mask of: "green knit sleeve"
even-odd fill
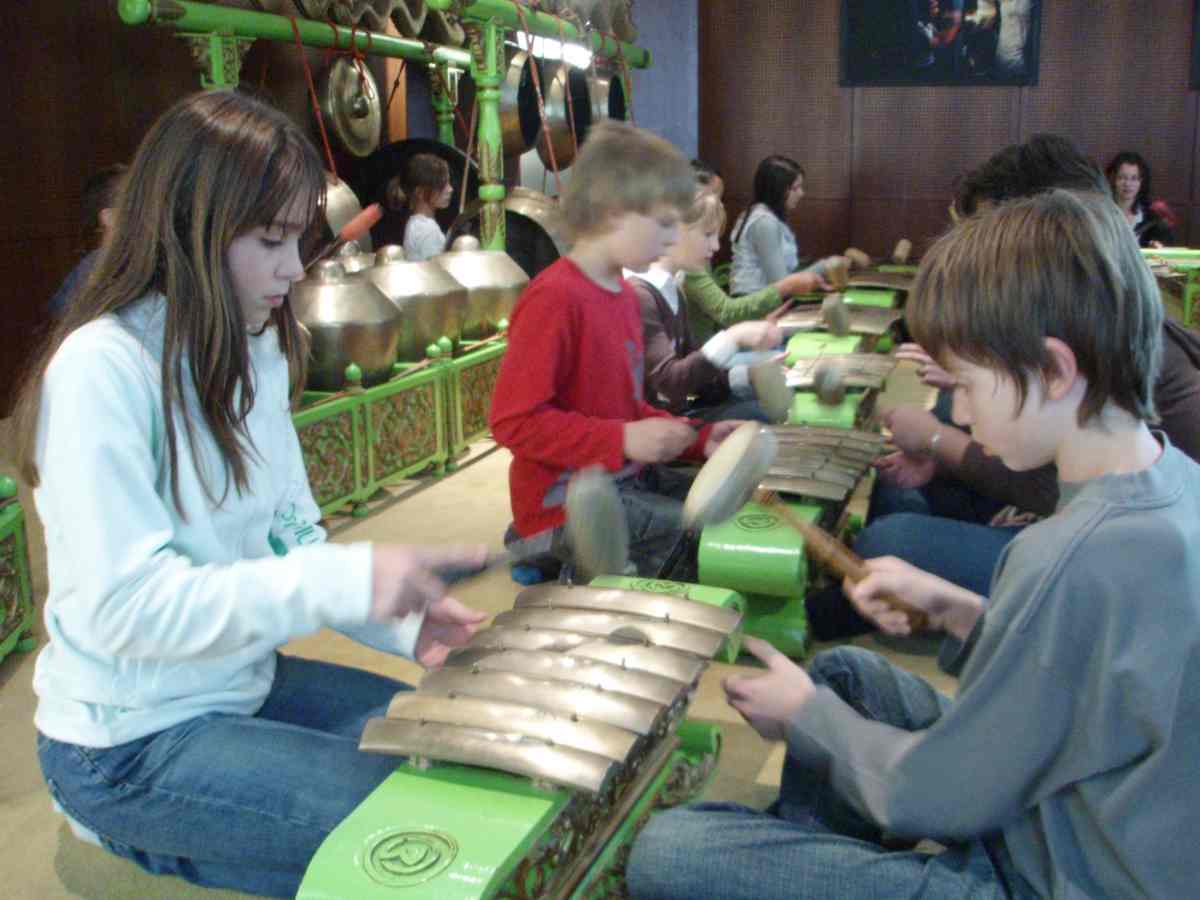
[[[777,288],[769,286],[747,295],[736,297],[730,296],[718,285],[709,270],[686,273],[683,283],[683,294],[687,303],[690,328],[697,341],[701,344],[718,331],[738,322],[762,317],[777,308],[783,300]]]

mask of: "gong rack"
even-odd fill
[[[598,31],[584,28],[560,17],[507,0],[425,0],[428,9],[454,14],[462,20],[468,41],[467,49],[393,36],[355,27],[186,0],[116,0],[120,18],[130,26],[153,24],[169,27],[189,43],[204,69],[200,82],[205,89],[237,86],[242,57],[254,40],[263,39],[299,44],[312,48],[335,49],[423,63],[431,68],[440,141],[454,145],[453,118],[459,76],[468,71],[477,88],[478,119],[475,131],[480,163],[481,245],[488,250],[505,250],[503,161],[499,100],[505,65],[504,39],[508,30],[585,45],[596,55],[620,61],[626,96],[632,96],[627,67],[646,69],[652,64],[651,52]]]

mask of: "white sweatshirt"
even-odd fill
[[[412,214],[406,225],[403,246],[406,261],[419,262],[431,259],[445,251],[446,238],[435,219],[421,214]]]
[[[202,467],[218,500],[225,491],[224,473],[213,437],[200,426],[195,456],[176,412],[179,480],[186,520],[173,503],[161,405],[160,365],[165,302],[153,295],[71,333],[50,363],[44,384],[36,452],[41,481],[33,496],[46,533],[50,589],[44,616],[49,642],[37,660],[33,687],[40,698],[34,720],[39,732],[56,739],[100,748],[127,742],[208,712],[254,714],[272,686],[277,647],[327,625],[379,649],[410,657],[422,619],[415,614],[389,626],[368,623],[373,561],[370,544],[327,545],[289,409],[287,363],[273,328],[248,340],[257,396],[246,423],[254,445],[248,459],[248,489],[240,494],[232,485],[218,507],[208,500],[196,471]],[[186,391],[194,422],[202,422],[190,382]]]

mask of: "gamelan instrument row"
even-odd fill
[[[742,598],[728,590],[610,576],[587,586],[544,584],[521,591],[514,605],[450,656],[444,668],[426,675],[416,690],[397,693],[384,716],[367,722],[359,744],[363,751],[395,755],[405,762],[327,838],[310,866],[299,894],[303,898],[366,898],[387,897],[438,898],[611,896],[621,890],[623,851],[651,810],[693,797],[714,770],[720,745],[717,728],[684,721],[687,705],[710,659],[736,657]]]

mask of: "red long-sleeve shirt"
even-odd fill
[[[623,427],[628,422],[651,417],[673,417],[643,400],[644,352],[639,300],[625,281],[616,293],[593,282],[566,256],[538,274],[521,296],[512,315],[508,349],[502,362],[491,405],[489,422],[494,438],[513,453],[508,482],[516,532],[525,538],[564,523],[565,483],[572,471],[596,464],[616,473],[631,464],[623,454]],[[707,426],[684,455],[700,459],[708,436]]]

